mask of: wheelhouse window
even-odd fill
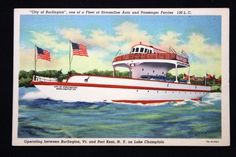
[[[143,52],[144,50],[144,48],[142,48],[141,47],[140,52]]]
[[[136,47],[135,52],[138,52],[139,50],[139,48],[137,48]]]
[[[133,48],[132,51],[133,53],[135,50],[135,48]]]
[[[147,50],[145,47],[145,52],[146,54]]]

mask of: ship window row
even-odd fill
[[[205,94],[205,92],[191,92],[177,91],[158,91],[157,89],[156,93],[162,92],[169,93],[179,93],[192,94]],[[143,90],[140,90],[137,89],[136,92],[143,91]],[[150,91],[148,90],[144,90],[148,92]]]
[[[138,52],[147,53],[151,53],[154,52],[150,49],[145,48],[141,48],[137,47],[138,48],[133,48],[131,52]]]

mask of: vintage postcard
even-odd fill
[[[14,75],[13,106],[13,120],[12,145],[17,146],[226,146],[230,146],[229,93],[229,9],[223,8],[190,9],[186,8],[164,9],[105,9],[101,8],[95,9],[42,9],[38,8],[32,9],[19,9],[14,9]]]

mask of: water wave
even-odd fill
[[[186,100],[178,102],[172,103],[173,106],[177,106],[188,105],[190,104],[194,106],[207,106],[216,104],[214,102],[220,101],[221,99],[221,93],[211,93],[209,94],[202,98],[203,99],[198,101],[192,100]]]
[[[21,99],[24,100],[29,100],[44,99],[48,99],[48,97],[39,91],[31,91],[33,92],[29,92],[24,95],[23,95]]]
[[[203,98],[202,101],[197,101],[187,100],[180,102],[167,102],[152,104],[132,104],[101,102],[66,102],[47,99],[47,97],[34,88],[21,88],[19,104],[18,131],[18,138],[94,138],[176,138],[221,138],[221,97],[220,93],[210,93]]]

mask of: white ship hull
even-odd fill
[[[89,102],[113,102],[136,103],[140,103],[145,104],[152,103],[156,103],[168,101],[181,101],[190,99],[195,100],[199,100],[208,93],[212,89],[209,86],[195,85],[176,83],[172,83],[146,80],[122,78],[105,77],[95,76],[79,75],[70,77],[66,82],[62,82],[39,80],[32,82],[39,90],[51,99],[56,100],[60,100],[68,102],[82,101]]]

